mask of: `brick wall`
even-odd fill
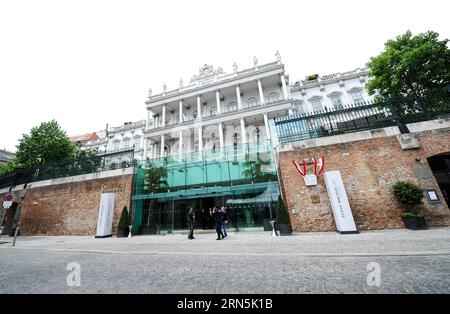
[[[117,230],[117,224],[120,217],[123,206],[126,205],[130,210],[130,201],[132,189],[132,174],[111,177],[43,186],[39,187],[33,187],[26,189],[26,193],[23,199],[23,204],[20,215],[20,220],[19,224],[22,235],[90,235],[95,236],[101,195],[104,192],[115,192],[115,203],[113,223],[113,235]],[[14,193],[14,200],[19,202],[19,190]],[[3,200],[4,193],[0,195]]]
[[[306,187],[302,177],[295,169],[292,160],[298,161],[315,156],[325,156],[326,170],[339,170],[342,176],[355,222],[359,230],[399,228],[405,227],[401,218],[402,207],[394,198],[391,187],[396,182],[402,180],[410,180],[419,184],[423,189],[432,188],[437,190],[442,201],[438,204],[431,204],[424,198],[424,204],[420,206],[429,226],[441,226],[450,225],[450,212],[428,165],[426,158],[444,152],[450,152],[450,129],[444,129],[414,133],[421,147],[416,149],[403,150],[396,136],[381,137],[365,140],[317,147],[292,150],[279,152],[279,172],[283,195],[288,207],[294,231],[335,231],[336,229],[324,180],[322,174],[318,178],[318,186]],[[415,160],[420,156],[420,161]]]

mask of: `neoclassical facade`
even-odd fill
[[[164,84],[162,93],[155,95],[150,92],[146,103],[148,115],[146,130],[144,134],[147,144],[144,148],[144,157],[151,158],[201,151],[205,149],[219,150],[226,146],[238,145],[270,139],[269,120],[277,116],[286,115],[291,107],[291,98],[284,67],[278,55],[277,61],[268,64],[260,65],[255,57],[253,68],[238,71],[236,63],[233,67],[234,71],[230,74],[225,74],[221,68],[215,69],[210,65],[205,65],[200,69],[198,74],[193,76],[188,85],[184,86],[181,79],[178,89],[168,90]]]
[[[149,90],[148,99],[145,103],[147,111],[147,121],[144,133],[144,143],[143,158],[148,159],[178,155],[206,150],[219,150],[225,147],[271,140],[271,120],[275,118],[310,111],[316,111],[352,103],[372,100],[363,87],[367,79],[367,69],[362,69],[318,77],[312,80],[301,80],[291,85],[278,51],[275,62],[259,65],[255,56],[252,67],[239,71],[236,64],[233,65],[233,73],[226,74],[221,67],[216,69],[211,65],[205,65],[199,69],[199,73],[193,76],[186,86],[181,78],[178,88],[169,90],[165,83],[161,93],[155,95]]]
[[[101,153],[109,153],[134,148],[135,152],[134,156],[136,160],[150,159],[204,151],[217,151],[224,147],[239,146],[243,144],[267,141],[274,137],[276,130],[273,126],[273,119],[285,116],[334,108],[373,100],[364,87],[368,79],[367,70],[358,68],[352,71],[321,76],[297,81],[289,85],[289,79],[279,53],[276,52],[276,61],[260,65],[255,56],[252,67],[240,71],[235,63],[232,72],[227,74],[221,67],[216,69],[211,65],[203,65],[197,74],[192,76],[188,84],[184,84],[181,78],[178,88],[168,89],[165,83],[160,94],[153,94],[150,88],[146,103],[147,119],[134,122],[127,122],[120,126],[109,128],[108,132],[102,131],[96,133],[99,138],[94,141],[88,141],[81,143],[88,148],[95,148]]]

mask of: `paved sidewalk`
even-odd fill
[[[151,236],[138,236],[131,238],[117,238],[95,239],[91,237],[60,236],[56,237],[18,237],[15,248],[11,246],[12,238],[1,236],[0,241],[0,293],[216,293],[450,293],[450,228],[437,228],[423,231],[397,230],[367,231],[356,234],[342,235],[335,233],[306,233],[285,237],[271,237],[270,233],[245,233],[231,234],[224,241],[215,241],[215,234],[197,234],[195,240],[190,241],[183,235]],[[66,278],[70,271],[65,268],[73,261],[81,266],[81,285],[77,287],[67,287]],[[368,267],[369,263],[377,263],[380,267],[380,286],[367,285]]]

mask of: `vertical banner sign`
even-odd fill
[[[330,201],[338,232],[342,234],[349,233],[358,233],[352,214],[345,189],[340,172],[338,171],[328,171],[324,173],[324,178]]]
[[[112,225],[114,209],[115,197],[115,193],[102,193],[100,203],[98,222],[97,227],[96,238],[101,238],[108,237],[112,236]]]

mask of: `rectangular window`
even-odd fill
[[[357,90],[359,91],[355,91],[351,92],[351,97],[352,95],[353,100],[355,103],[359,103],[364,102],[364,101],[361,91]]]
[[[314,99],[310,100],[312,107],[313,111],[322,111],[323,109],[321,102],[321,99]]]
[[[343,107],[341,99],[341,96],[339,95],[334,95],[330,96],[331,101],[333,105],[334,109],[338,109],[337,110],[344,108]]]
[[[115,141],[114,143],[113,141],[113,150],[118,150],[119,148],[119,141]]]
[[[134,144],[133,142],[134,146],[135,150],[136,150],[140,149],[140,145],[141,139],[139,138],[135,138],[134,140]]]
[[[128,139],[127,139],[123,141],[123,149],[125,149],[129,148],[130,144],[130,140]]]

